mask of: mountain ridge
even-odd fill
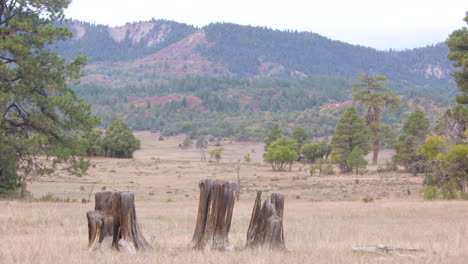
[[[244,26],[228,23],[215,23],[199,28],[185,24],[166,20],[152,20],[135,23],[131,23],[118,27],[111,27],[74,21],[67,23],[74,35],[73,39],[58,44],[58,53],[66,57],[73,57],[77,55],[88,55],[89,62],[83,82],[96,81],[111,84],[117,80],[121,83],[199,76],[248,78],[277,77],[291,77],[298,78],[316,75],[340,76],[348,78],[352,78],[363,72],[385,75],[400,86],[450,86],[454,84],[449,74],[454,70],[446,56],[449,50],[441,43],[436,45],[400,51],[383,51],[330,39],[312,32],[286,31],[274,30],[263,27]]]

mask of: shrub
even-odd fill
[[[322,170],[322,173],[326,175],[333,175],[335,173],[334,170],[333,165],[331,164],[326,165]]]
[[[464,200],[468,200],[468,193],[464,192],[460,192],[459,195],[460,199]]]
[[[118,158],[132,158],[134,152],[140,148],[140,142],[132,133],[128,125],[120,120],[115,121],[107,128],[103,146],[106,156]]]
[[[435,186],[424,186],[421,191],[422,197],[423,199],[428,200],[434,200],[438,198],[439,196],[438,188]]]
[[[50,192],[45,195],[40,197],[37,201],[42,202],[65,202],[63,203],[77,202],[77,200],[75,199],[71,199],[67,197],[68,198],[64,199],[55,196]]]
[[[218,163],[221,160],[222,156],[221,157],[223,150],[224,152],[224,147],[217,147],[215,148],[210,151],[209,150],[210,157],[215,159]]]
[[[448,200],[452,200],[457,198],[457,195],[458,185],[455,181],[451,180],[452,181],[446,182],[447,183],[443,184],[441,194],[442,198]]]
[[[312,165],[309,171],[310,175],[313,176],[311,175],[315,174],[316,168],[313,166]]]

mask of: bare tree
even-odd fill
[[[204,136],[201,136],[197,139],[196,144],[196,148],[200,151],[201,157],[201,161],[206,161],[206,153],[208,146],[208,142],[205,138]]]

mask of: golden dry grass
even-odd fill
[[[297,164],[291,172],[272,172],[269,166],[261,163],[262,143],[235,143],[223,142],[226,152],[221,164],[199,162],[199,153],[195,150],[180,151],[176,146],[184,138],[175,138],[160,142],[156,140],[158,136],[148,133],[138,133],[145,147],[135,154],[135,159],[122,160],[97,158],[92,161],[95,166],[87,176],[81,178],[71,177],[60,173],[44,178],[29,185],[29,190],[37,197],[49,192],[61,198],[86,199],[90,190],[96,191],[105,185],[109,189],[130,189],[136,191],[137,215],[144,234],[149,239],[154,236],[154,250],[133,255],[117,252],[87,252],[87,234],[86,211],[93,209],[94,203],[51,203],[0,201],[0,263],[242,263],[467,263],[468,257],[468,220],[468,203],[463,201],[442,201],[430,202],[422,201],[418,196],[422,178],[408,175],[370,173],[358,176],[342,175],[311,177]],[[201,178],[210,177],[231,180],[236,180],[235,162],[248,152],[252,153],[253,163],[241,163],[242,193],[241,200],[235,205],[232,228],[229,237],[237,249],[231,252],[199,252],[191,250],[189,245],[195,226],[198,202],[198,182]],[[254,198],[254,192],[258,189],[269,192],[278,191],[287,193],[284,219],[285,239],[289,252],[276,253],[243,249]],[[393,246],[423,248],[424,252],[407,256],[362,254],[351,252],[351,246],[359,244],[382,244]],[[377,198],[375,202],[364,204],[361,200],[365,195]]]

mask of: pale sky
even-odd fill
[[[219,22],[228,22],[245,25],[260,26],[284,30],[288,29],[314,32],[329,38],[349,43],[382,49],[405,49],[425,46],[445,41],[451,32],[466,25],[463,19],[468,8],[468,0],[462,0],[326,0],[217,0],[73,0],[66,13],[67,17],[93,23],[114,26],[121,26],[128,22],[150,20],[151,18],[171,20],[201,27],[210,23]]]

